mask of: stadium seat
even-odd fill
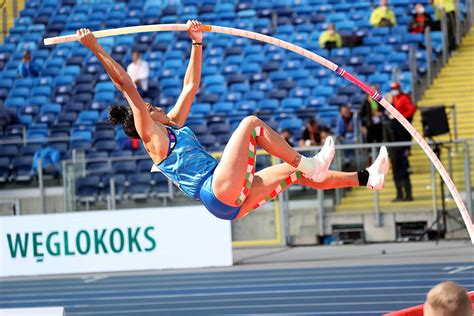
[[[265,110],[274,111],[278,109],[279,105],[279,101],[275,99],[264,99],[258,102],[258,109],[261,110]]]
[[[128,178],[130,184],[127,190],[127,192],[133,200],[145,199],[149,196],[151,189],[151,175],[150,171],[145,173],[135,174],[131,174]]]
[[[97,138],[94,147],[97,149],[95,150],[111,152],[117,149],[116,142],[113,140],[99,139],[98,141]]]
[[[76,184],[76,194],[80,200],[85,201],[91,201],[89,202],[95,201],[99,193],[100,187],[100,177],[93,175],[89,175],[89,176],[82,178],[77,179]]]
[[[78,120],[79,123],[90,122],[94,123],[98,120],[99,116],[99,112],[97,111],[83,111],[79,113]]]
[[[17,145],[1,145],[0,148],[0,157],[10,157],[8,158],[14,157],[20,154],[19,150]]]
[[[6,157],[0,157],[0,183],[3,183],[8,181],[10,176],[11,169],[10,168],[10,158]]]
[[[134,161],[113,161],[112,164],[112,168],[115,170],[120,170],[121,173],[127,174],[131,174],[136,172],[136,167],[137,169],[136,162]]]
[[[32,156],[23,156],[19,157],[16,157],[12,159],[12,179],[16,182],[30,182],[32,178],[31,171],[33,161]]]
[[[233,111],[234,105],[233,107],[233,103],[229,102],[218,102],[214,104],[213,109],[214,113],[222,113],[227,114]]]
[[[283,98],[281,105],[283,109],[298,109],[302,107],[303,105],[303,99],[299,98],[285,98],[284,100]]]
[[[203,134],[205,135],[200,135],[198,139],[199,139],[200,143],[205,147],[210,147],[216,144],[216,136],[209,134]]]

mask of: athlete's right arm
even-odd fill
[[[144,142],[148,142],[153,134],[156,134],[156,127],[150,115],[147,107],[137,90],[131,78],[121,66],[104,50],[90,30],[86,29],[81,29],[76,31],[81,43],[92,51],[101,63],[105,69],[114,84],[124,95],[131,107],[134,115],[135,124],[137,131]]]

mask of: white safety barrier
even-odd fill
[[[214,217],[202,206],[183,207],[71,213],[0,217],[0,277],[13,276],[41,275],[166,269],[232,266],[231,223]]]

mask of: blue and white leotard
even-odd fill
[[[211,213],[220,218],[230,220],[235,219],[241,207],[227,205],[218,200],[215,196],[212,190],[212,183],[213,173],[218,163],[216,159],[209,154],[198,141],[195,135],[190,128],[186,127],[179,128],[166,126],[170,141],[168,151],[168,155],[162,162],[153,165],[151,172],[161,172],[168,178],[184,193],[188,196],[196,200],[200,200]]]

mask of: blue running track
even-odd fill
[[[422,303],[428,290],[439,282],[446,280],[453,280],[463,285],[470,291],[474,290],[474,266],[466,263],[441,264],[364,266],[337,268],[292,269],[162,274],[158,272],[136,275],[80,278],[76,277],[13,281],[0,281],[0,308],[21,307],[65,306],[67,316],[82,315],[194,315],[225,314],[292,314],[303,313],[309,315],[379,315],[383,313],[408,307]]]

